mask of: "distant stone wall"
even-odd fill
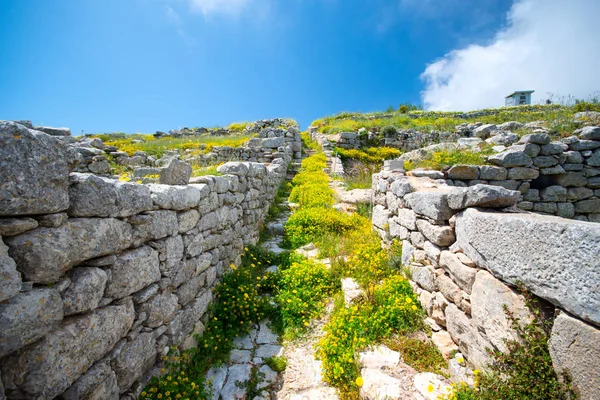
[[[600,398],[600,246],[600,224],[516,211],[513,206],[519,201],[522,193],[497,186],[479,184],[468,187],[450,187],[443,181],[422,177],[405,176],[403,172],[384,171],[373,176],[373,188],[376,205],[373,211],[373,226],[385,240],[402,240],[402,263],[411,269],[413,287],[428,315],[428,321],[434,331],[432,338],[447,358],[455,350],[460,350],[473,368],[484,368],[491,360],[485,348],[507,351],[504,339],[517,339],[504,312],[504,306],[524,323],[532,319],[523,297],[513,288],[519,281],[531,292],[555,307],[554,325],[549,343],[554,366],[559,375],[568,372],[581,399]],[[459,374],[460,367],[450,362],[451,369],[457,379],[465,379]]]
[[[61,137],[60,139],[70,144],[80,156],[76,169],[77,172],[90,172],[95,174],[107,176],[112,173],[106,157],[112,157],[117,164],[131,167],[134,171],[134,178],[143,178],[148,175],[154,175],[158,173],[157,168],[163,167],[171,158],[180,158],[184,161],[201,165],[208,165],[231,161],[243,161],[269,163],[278,158],[282,158],[286,154],[291,154],[297,159],[301,158],[302,144],[298,128],[293,126],[286,129],[268,127],[258,133],[258,137],[252,138],[243,147],[214,146],[208,154],[196,155],[184,152],[180,154],[177,150],[168,151],[160,160],[140,150],[131,156],[113,146],[105,146],[101,139],[82,137],[78,139],[70,136]]]
[[[515,145],[489,157],[490,166],[477,166],[457,165],[442,173],[429,176],[445,179],[450,186],[471,186],[479,184],[487,184],[501,186],[511,190],[519,190],[523,195],[517,206],[523,210],[592,222],[600,222],[600,127],[585,127],[577,135],[553,142],[546,133],[524,135]]]
[[[203,332],[207,309],[212,301],[212,289],[231,264],[239,265],[245,244],[256,243],[262,222],[279,186],[284,179],[293,153],[283,149],[281,156],[268,165],[249,162],[230,162],[218,167],[223,176],[208,176],[196,179],[194,184],[175,186],[155,184],[141,185],[88,174],[71,172],[76,166],[78,152],[55,138],[12,122],[0,122],[0,306],[0,398],[17,399],[136,399],[148,377],[159,370],[162,358],[171,346],[187,348],[195,344],[192,336]]]

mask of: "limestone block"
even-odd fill
[[[0,236],[0,302],[1,302],[15,295],[20,291],[21,285],[21,274],[17,271],[15,262],[8,254],[8,248],[4,243]]]
[[[5,216],[52,213],[65,210],[69,207],[68,190],[69,162],[71,158],[66,144],[46,134],[29,129],[22,125],[8,121],[0,121],[0,178],[0,186],[2,190],[0,197],[0,215]]]
[[[437,245],[442,247],[451,245],[455,240],[454,230],[450,226],[446,225],[434,225],[425,220],[419,219],[416,223],[419,230],[428,240]]]
[[[68,214],[72,217],[127,217],[145,211],[151,210],[153,206],[148,187],[135,183],[126,182],[97,176],[92,174],[73,173],[70,177],[69,196],[69,204]]]
[[[481,332],[485,332],[487,339],[499,350],[503,352],[507,352],[507,348],[505,344],[505,340],[517,340],[519,339],[515,331],[511,327],[511,323],[504,310],[505,305],[509,313],[520,320],[521,325],[525,325],[533,320],[533,316],[526,306],[523,296],[517,293],[500,281],[494,278],[489,272],[482,270],[477,273],[477,275],[471,295],[471,309],[472,321],[478,328]]]
[[[116,253],[129,247],[132,240],[131,226],[127,223],[117,219],[109,218],[102,219],[94,218],[72,218],[58,228],[50,228],[42,227],[5,239],[9,247],[9,253],[16,263],[25,280],[41,283],[52,283],[58,281],[61,275],[74,266],[86,260],[109,254]]]
[[[63,302],[65,315],[70,315],[89,311],[97,308],[103,295],[108,278],[106,272],[100,268],[92,267],[79,267],[72,269],[70,277],[71,283],[67,289],[61,294]]]
[[[110,268],[110,278],[106,286],[105,297],[114,298],[121,298],[129,295],[155,282],[159,281],[161,276],[159,266],[158,252],[148,246],[144,246],[139,248],[125,252],[119,255],[116,262]]]
[[[596,283],[600,281],[600,272],[598,261],[600,257],[600,225],[549,216],[515,213],[494,213],[484,212],[474,209],[467,209],[458,215],[456,223],[457,247],[479,265],[486,268],[504,282],[515,284],[520,281],[533,293],[590,322],[600,325],[600,293]],[[514,251],[520,248],[528,251]]]
[[[600,329],[572,317],[565,312],[561,312],[555,320],[549,342],[549,349],[554,368],[560,377],[564,371],[572,378],[573,387],[581,399],[595,399],[600,398],[600,346]]]
[[[0,358],[39,339],[58,326],[63,317],[63,305],[59,294],[55,289],[42,288],[20,293],[0,304],[0,344]]]
[[[2,377],[8,397],[23,398],[54,398],[63,392],[98,360],[114,347],[117,342],[125,335],[132,325],[135,315],[132,300],[127,300],[123,304],[100,308],[91,313],[66,319],[59,328],[48,334],[40,340],[21,351],[8,356],[1,365]]]

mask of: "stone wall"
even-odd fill
[[[504,306],[524,323],[533,318],[522,295],[513,289],[518,282],[556,312],[549,317],[556,317],[549,343],[554,366],[559,375],[566,372],[570,374],[581,399],[600,398],[600,233],[600,224],[572,220],[517,211],[513,206],[519,201],[522,193],[497,186],[478,184],[468,187],[451,187],[443,181],[423,177],[405,176],[403,172],[384,171],[373,176],[373,188],[376,205],[373,212],[373,225],[384,239],[402,241],[402,263],[410,268],[412,284],[428,316],[427,320],[433,330],[433,340],[447,358],[455,350],[460,350],[473,368],[484,368],[491,360],[485,349],[507,350],[504,339],[517,339],[504,310]]]
[[[79,155],[79,162],[76,168],[76,172],[88,172],[109,177],[112,172],[106,157],[112,157],[117,164],[132,167],[135,180],[159,174],[159,168],[164,167],[172,158],[177,158],[189,163],[200,165],[212,165],[223,162],[234,161],[245,161],[265,163],[269,163],[278,158],[282,158],[286,154],[291,154],[297,159],[301,158],[302,143],[300,137],[300,133],[297,124],[286,129],[280,128],[266,127],[259,132],[252,132],[258,135],[251,139],[242,147],[214,146],[209,153],[198,155],[196,150],[180,152],[176,150],[167,151],[165,155],[160,160],[140,150],[131,156],[113,146],[107,146],[98,138],[64,136],[58,138],[69,144]]]
[[[579,131],[577,136],[573,136],[557,141],[551,141],[550,136],[544,133],[524,135],[517,144],[489,157],[490,166],[476,166],[458,165],[437,174],[427,173],[430,177],[444,179],[450,186],[471,186],[483,183],[520,191],[523,195],[517,206],[523,210],[592,222],[600,222],[600,127],[586,127]],[[418,170],[415,175],[424,174]]]
[[[194,184],[176,186],[156,184],[142,185],[73,171],[78,160],[77,152],[60,140],[13,122],[0,122],[0,291],[0,398],[17,399],[136,399],[146,379],[160,368],[160,361],[172,345],[185,348],[195,345],[192,334],[202,333],[207,310],[212,301],[212,288],[231,264],[239,265],[244,246],[257,241],[259,228],[294,155],[285,149],[270,165],[248,162],[230,162],[218,167],[223,176],[208,176],[196,179]]]

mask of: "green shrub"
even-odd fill
[[[416,331],[423,327],[423,318],[424,314],[407,280],[399,276],[394,276],[385,280],[383,284],[376,288],[373,302],[367,302],[353,305],[347,308],[342,305],[337,307],[328,324],[324,328],[325,334],[318,344],[317,349],[317,355],[322,362],[324,380],[339,389],[342,395],[350,397],[359,390],[356,380],[359,376],[359,367],[357,357],[357,352],[369,345],[396,334],[402,334]]]
[[[282,372],[286,369],[287,365],[287,359],[283,356],[274,356],[267,358],[264,360],[267,365],[273,370],[277,372]]]
[[[323,207],[332,206],[335,202],[335,198],[334,191],[330,188],[328,184],[318,183],[306,183],[299,186],[295,186],[292,190],[289,198],[289,202],[298,203],[300,207]]]
[[[310,320],[321,315],[325,307],[325,299],[333,293],[337,283],[323,264],[312,261],[305,258],[295,260],[288,268],[281,271],[278,281],[278,291],[276,295],[276,300],[279,305],[283,329],[289,336],[293,336],[298,332],[304,331],[309,324]]]
[[[336,148],[335,151],[337,155],[339,155],[342,160],[358,160],[363,162],[376,164],[380,166],[382,165],[384,160],[391,159],[399,157],[402,153],[401,151],[395,148],[387,147],[371,147],[366,149],[350,149]]]
[[[396,135],[397,131],[393,126],[387,126],[383,128],[381,132],[382,133],[384,137],[392,137]]]
[[[470,165],[483,165],[487,164],[486,156],[491,153],[488,149],[484,149],[484,151],[478,152],[474,152],[462,150],[447,150],[437,151],[430,154],[424,159],[416,162],[405,162],[404,166],[406,170],[411,170],[417,168],[424,168],[438,170],[455,165],[463,164]]]
[[[214,300],[208,311],[209,316],[204,333],[195,337],[198,346],[178,355],[177,351],[165,358],[166,367],[161,371],[164,375],[152,379],[144,390],[143,399],[173,398],[210,399],[203,377],[212,365],[226,362],[233,345],[233,338],[248,333],[252,326],[273,313],[273,307],[263,293],[273,289],[273,277],[265,273],[265,267],[274,262],[285,264],[286,254],[273,258],[261,248],[246,248],[239,269],[231,264],[231,270],[223,275],[220,282],[213,288]]]
[[[338,233],[343,234],[359,226],[360,222],[355,215],[349,215],[331,208],[313,207],[309,208],[300,208],[290,216],[285,226],[285,231],[284,238],[286,245],[296,248],[303,245],[311,242],[326,234]]]
[[[391,349],[400,352],[402,356],[402,360],[419,372],[431,372],[439,374],[446,374],[445,370],[447,363],[443,356],[438,349],[432,342],[406,337],[399,337],[383,342]]]
[[[582,101],[577,103],[574,107],[574,112],[597,111],[600,111],[600,102],[594,102]]]

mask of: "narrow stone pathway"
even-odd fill
[[[213,400],[245,399],[250,400],[338,400],[337,390],[322,380],[321,361],[316,359],[316,345],[324,334],[323,327],[328,323],[334,305],[331,300],[324,314],[318,319],[312,321],[307,331],[301,338],[285,343],[269,328],[269,321],[265,320],[256,325],[248,335],[235,339],[228,364],[211,368],[205,377],[212,383]],[[432,400],[446,392],[447,382],[442,376],[430,373],[419,373],[403,362],[400,353],[380,344],[366,349],[358,354],[361,366],[361,373],[364,383],[360,393],[363,399]],[[290,206],[285,199],[280,205],[283,210],[275,220],[268,223],[266,228],[268,237],[261,245],[264,249],[277,254],[287,251],[280,247],[283,240],[284,226],[291,214]],[[332,181],[330,185],[340,197],[335,207],[350,213],[356,202],[370,202],[370,189],[347,192],[340,186],[339,181]],[[352,278],[345,278],[341,281],[346,307],[363,294],[360,287]],[[296,252],[316,261],[330,265],[330,259],[318,260],[319,250],[311,243],[296,250]],[[284,372],[278,373],[265,364],[265,360],[274,356],[283,356],[288,363]],[[279,266],[268,267],[267,272],[275,272]]]
[[[284,355],[287,359],[288,365],[283,374],[283,382],[281,390],[276,395],[276,399],[289,400],[317,400],[338,399],[336,389],[327,385],[322,379],[321,362],[315,358],[315,345],[324,334],[323,330],[323,326],[328,322],[330,313],[333,309],[333,304],[329,304],[325,315],[321,318],[312,322],[306,335],[300,339],[290,343],[287,343],[284,349]]]

